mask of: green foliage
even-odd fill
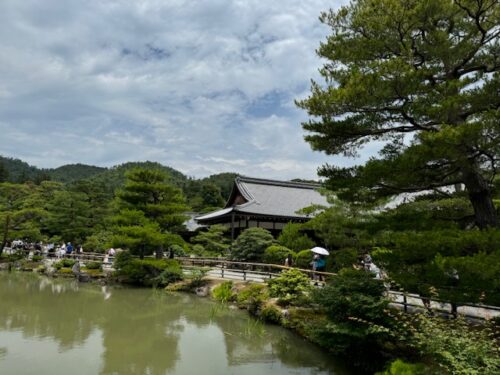
[[[386,310],[388,303],[383,296],[384,286],[380,280],[375,280],[370,273],[351,269],[343,269],[323,288],[316,290],[313,295],[313,300],[323,308],[328,319],[328,323],[317,327],[314,336],[319,343],[336,353],[347,355],[352,358],[361,357],[376,365],[380,360],[375,359],[379,356],[380,349],[389,342],[391,328],[393,324],[392,318],[387,314]]]
[[[294,259],[297,255],[291,250],[283,246],[277,245],[270,245],[264,252],[262,259],[264,263],[277,264],[283,265],[286,259],[290,254]]]
[[[85,263],[85,268],[87,269],[98,270],[102,268],[102,263],[100,262],[96,262],[90,261]]]
[[[232,290],[233,285],[232,281],[226,281],[217,286],[212,290],[212,294],[215,299],[223,303],[226,303],[231,301],[234,299],[235,295]]]
[[[47,203],[47,209],[50,213],[48,217],[45,225],[48,231],[51,235],[58,234],[66,241],[70,241],[73,243],[81,243],[86,236],[92,231],[90,215],[92,211],[90,205],[87,200],[87,196],[83,193],[66,190],[54,191],[53,198]]]
[[[191,273],[188,277],[190,280],[189,286],[192,290],[200,287],[205,285],[206,284],[206,280],[204,278],[208,272],[209,272],[210,268],[195,267],[190,269]]]
[[[391,363],[388,369],[382,372],[379,372],[375,375],[425,375],[430,373],[428,371],[423,364],[416,364],[408,363],[400,359],[397,359]]]
[[[260,318],[264,321],[269,323],[280,324],[281,324],[282,320],[282,315],[280,310],[276,307],[272,305],[267,305],[261,310],[260,314]]]
[[[106,230],[105,230],[95,232],[87,237],[83,245],[85,251],[101,253],[105,253],[111,246],[113,242],[113,232]]]
[[[54,268],[58,269],[58,270],[62,268],[72,268],[73,266],[76,262],[75,260],[66,258],[64,258],[59,261],[55,263],[54,264]]]
[[[494,333],[495,326],[488,324],[481,327],[473,327],[463,318],[459,318],[452,321],[444,320],[437,317],[429,317],[420,314],[412,323],[415,327],[413,334],[414,345],[424,357],[430,358],[447,373],[454,374],[497,374],[500,367],[500,361],[498,350],[498,337]]]
[[[242,232],[235,241],[232,249],[231,258],[236,260],[249,261],[253,261],[257,262],[261,261],[265,250],[267,248],[274,243],[274,239],[270,232],[262,228],[249,228]]]
[[[307,235],[302,233],[301,230],[304,226],[302,224],[288,223],[283,229],[279,236],[277,240],[279,244],[285,247],[294,251],[300,251],[306,249],[310,249],[314,246],[314,242]]]
[[[122,282],[142,286],[164,286],[176,281],[182,280],[182,270],[180,265],[176,260],[156,259],[139,259],[133,258],[126,251],[118,254],[115,260],[116,275]]]
[[[121,251],[116,254],[114,259],[113,266],[116,270],[120,270],[134,259],[130,251]]]
[[[500,285],[498,281],[500,277],[500,230],[475,230],[467,231],[450,229],[420,232],[390,232],[379,235],[376,241],[386,249],[373,252],[372,256],[376,264],[384,268],[395,282],[407,291],[419,293],[425,296],[429,296],[430,290],[435,290],[442,299],[460,302],[474,302],[481,301],[496,305],[500,304]]]
[[[367,233],[367,227],[373,220],[373,214],[368,207],[352,204],[342,201],[335,197],[329,197],[330,207],[319,214],[306,224],[308,228],[312,229],[315,233],[329,249],[355,248],[359,251],[371,246],[370,238]]]
[[[228,230],[227,226],[221,225],[211,225],[207,231],[200,231],[192,240],[195,244],[199,244],[203,246],[204,255],[209,256],[223,256],[227,255],[229,247],[230,240],[225,236]]]
[[[263,305],[268,298],[267,290],[265,286],[260,284],[251,284],[238,292],[237,298],[237,302],[239,307],[243,307],[247,309],[252,314],[256,315]]]
[[[303,250],[298,253],[297,253],[296,257],[294,261],[294,266],[299,268],[306,269],[310,269],[311,267],[311,263],[313,259],[313,253],[309,250]]]
[[[463,182],[468,190],[468,197],[474,209],[476,224],[481,228],[499,225],[492,201],[492,180],[498,168],[498,148],[500,137],[498,130],[499,76],[497,29],[500,19],[496,0],[474,1],[456,1],[356,0],[344,7],[321,14],[321,21],[331,27],[332,33],[316,52],[327,61],[320,71],[326,85],[313,82],[310,97],[297,103],[310,114],[310,120],[302,125],[307,132],[306,139],[313,149],[353,157],[361,147],[372,141],[382,141],[386,143],[378,158],[371,158],[363,165],[347,168],[325,165],[319,173],[329,178],[329,186],[341,196],[354,201],[369,200],[402,192],[421,191]],[[413,135],[411,145],[403,140],[409,136]]]
[[[269,293],[271,297],[277,297],[280,303],[285,305],[290,304],[304,304],[307,300],[307,296],[311,289],[309,277],[300,271],[292,268],[282,272],[279,276],[268,281]]]
[[[326,270],[329,272],[337,272],[344,268],[352,268],[352,266],[358,263],[358,250],[350,248],[346,248],[344,249],[336,250],[331,252],[329,257],[327,259],[327,263]]]
[[[37,191],[37,187],[30,184],[21,185],[9,183],[0,183],[0,256],[6,244],[16,238],[21,238],[36,241],[42,239],[41,230],[41,223],[43,212],[32,199]]]
[[[165,246],[182,243],[180,237],[174,235],[170,232],[178,230],[185,218],[182,213],[186,210],[183,197],[180,190],[167,183],[167,175],[158,170],[134,169],[126,173],[125,187],[117,193],[116,205],[120,211],[113,219],[115,235],[113,242],[116,246],[123,246],[142,257],[155,251],[159,254]]]
[[[32,261],[35,262],[39,262],[43,260],[44,258],[43,256],[35,255],[32,257]]]

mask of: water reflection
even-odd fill
[[[191,374],[195,372],[216,374],[231,373],[251,374],[271,370],[275,373],[324,373],[347,374],[330,357],[298,337],[278,327],[261,325],[250,319],[245,313],[228,309],[218,309],[214,314],[214,305],[211,301],[184,294],[168,294],[162,291],[139,289],[100,287],[57,279],[41,278],[36,275],[12,273],[0,273],[0,374],[22,374],[28,353],[43,350],[47,358],[39,358],[38,374],[88,374],[90,364],[94,363],[100,374]],[[51,344],[56,346],[57,358],[50,358],[49,350],[40,349],[40,341],[48,348]],[[68,361],[64,361],[60,355],[67,355]]]

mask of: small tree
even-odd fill
[[[186,218],[183,214],[187,209],[184,203],[184,198],[180,190],[167,183],[167,175],[160,171],[137,168],[127,173],[125,185],[122,190],[118,191],[115,204],[120,211],[114,219],[116,236],[113,243],[131,247],[131,251],[136,252],[143,256],[154,247],[158,258],[162,257],[165,245],[172,242],[172,233],[179,229]]]
[[[224,236],[228,229],[225,225],[213,225],[205,232],[201,232],[191,240],[195,243],[202,245],[205,251],[213,254],[214,255],[226,255],[227,251],[229,247],[230,240]]]
[[[295,251],[299,251],[312,248],[314,246],[314,242],[305,234],[300,231],[302,227],[300,224],[292,223],[288,223],[283,229],[277,239],[278,243],[285,247]]]
[[[242,232],[240,236],[236,240],[232,248],[231,257],[236,260],[251,261],[261,261],[265,250],[267,248],[274,242],[274,239],[270,232],[262,228],[249,228]]]
[[[345,354],[355,358],[363,357],[375,362],[380,355],[380,349],[385,345],[389,338],[389,329],[393,323],[386,310],[388,302],[383,296],[385,288],[381,280],[375,280],[370,273],[351,269],[344,269],[336,276],[332,277],[331,282],[325,287],[315,291],[313,298],[316,303],[323,307],[328,319],[328,323],[317,329],[316,338],[320,343],[336,353]]]

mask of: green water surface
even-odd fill
[[[329,355],[295,334],[277,326],[264,325],[249,317],[246,312],[221,307],[212,301],[187,294],[172,294],[156,290],[99,286],[43,277],[31,274],[0,272],[0,375],[119,374],[300,374],[349,374]]]

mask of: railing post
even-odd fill
[[[403,300],[404,312],[407,313],[408,311],[407,298],[407,294],[405,293],[407,292],[403,293]]]
[[[222,263],[221,270],[221,278],[224,278],[224,263]]]
[[[246,281],[246,270],[243,270],[243,280]]]

